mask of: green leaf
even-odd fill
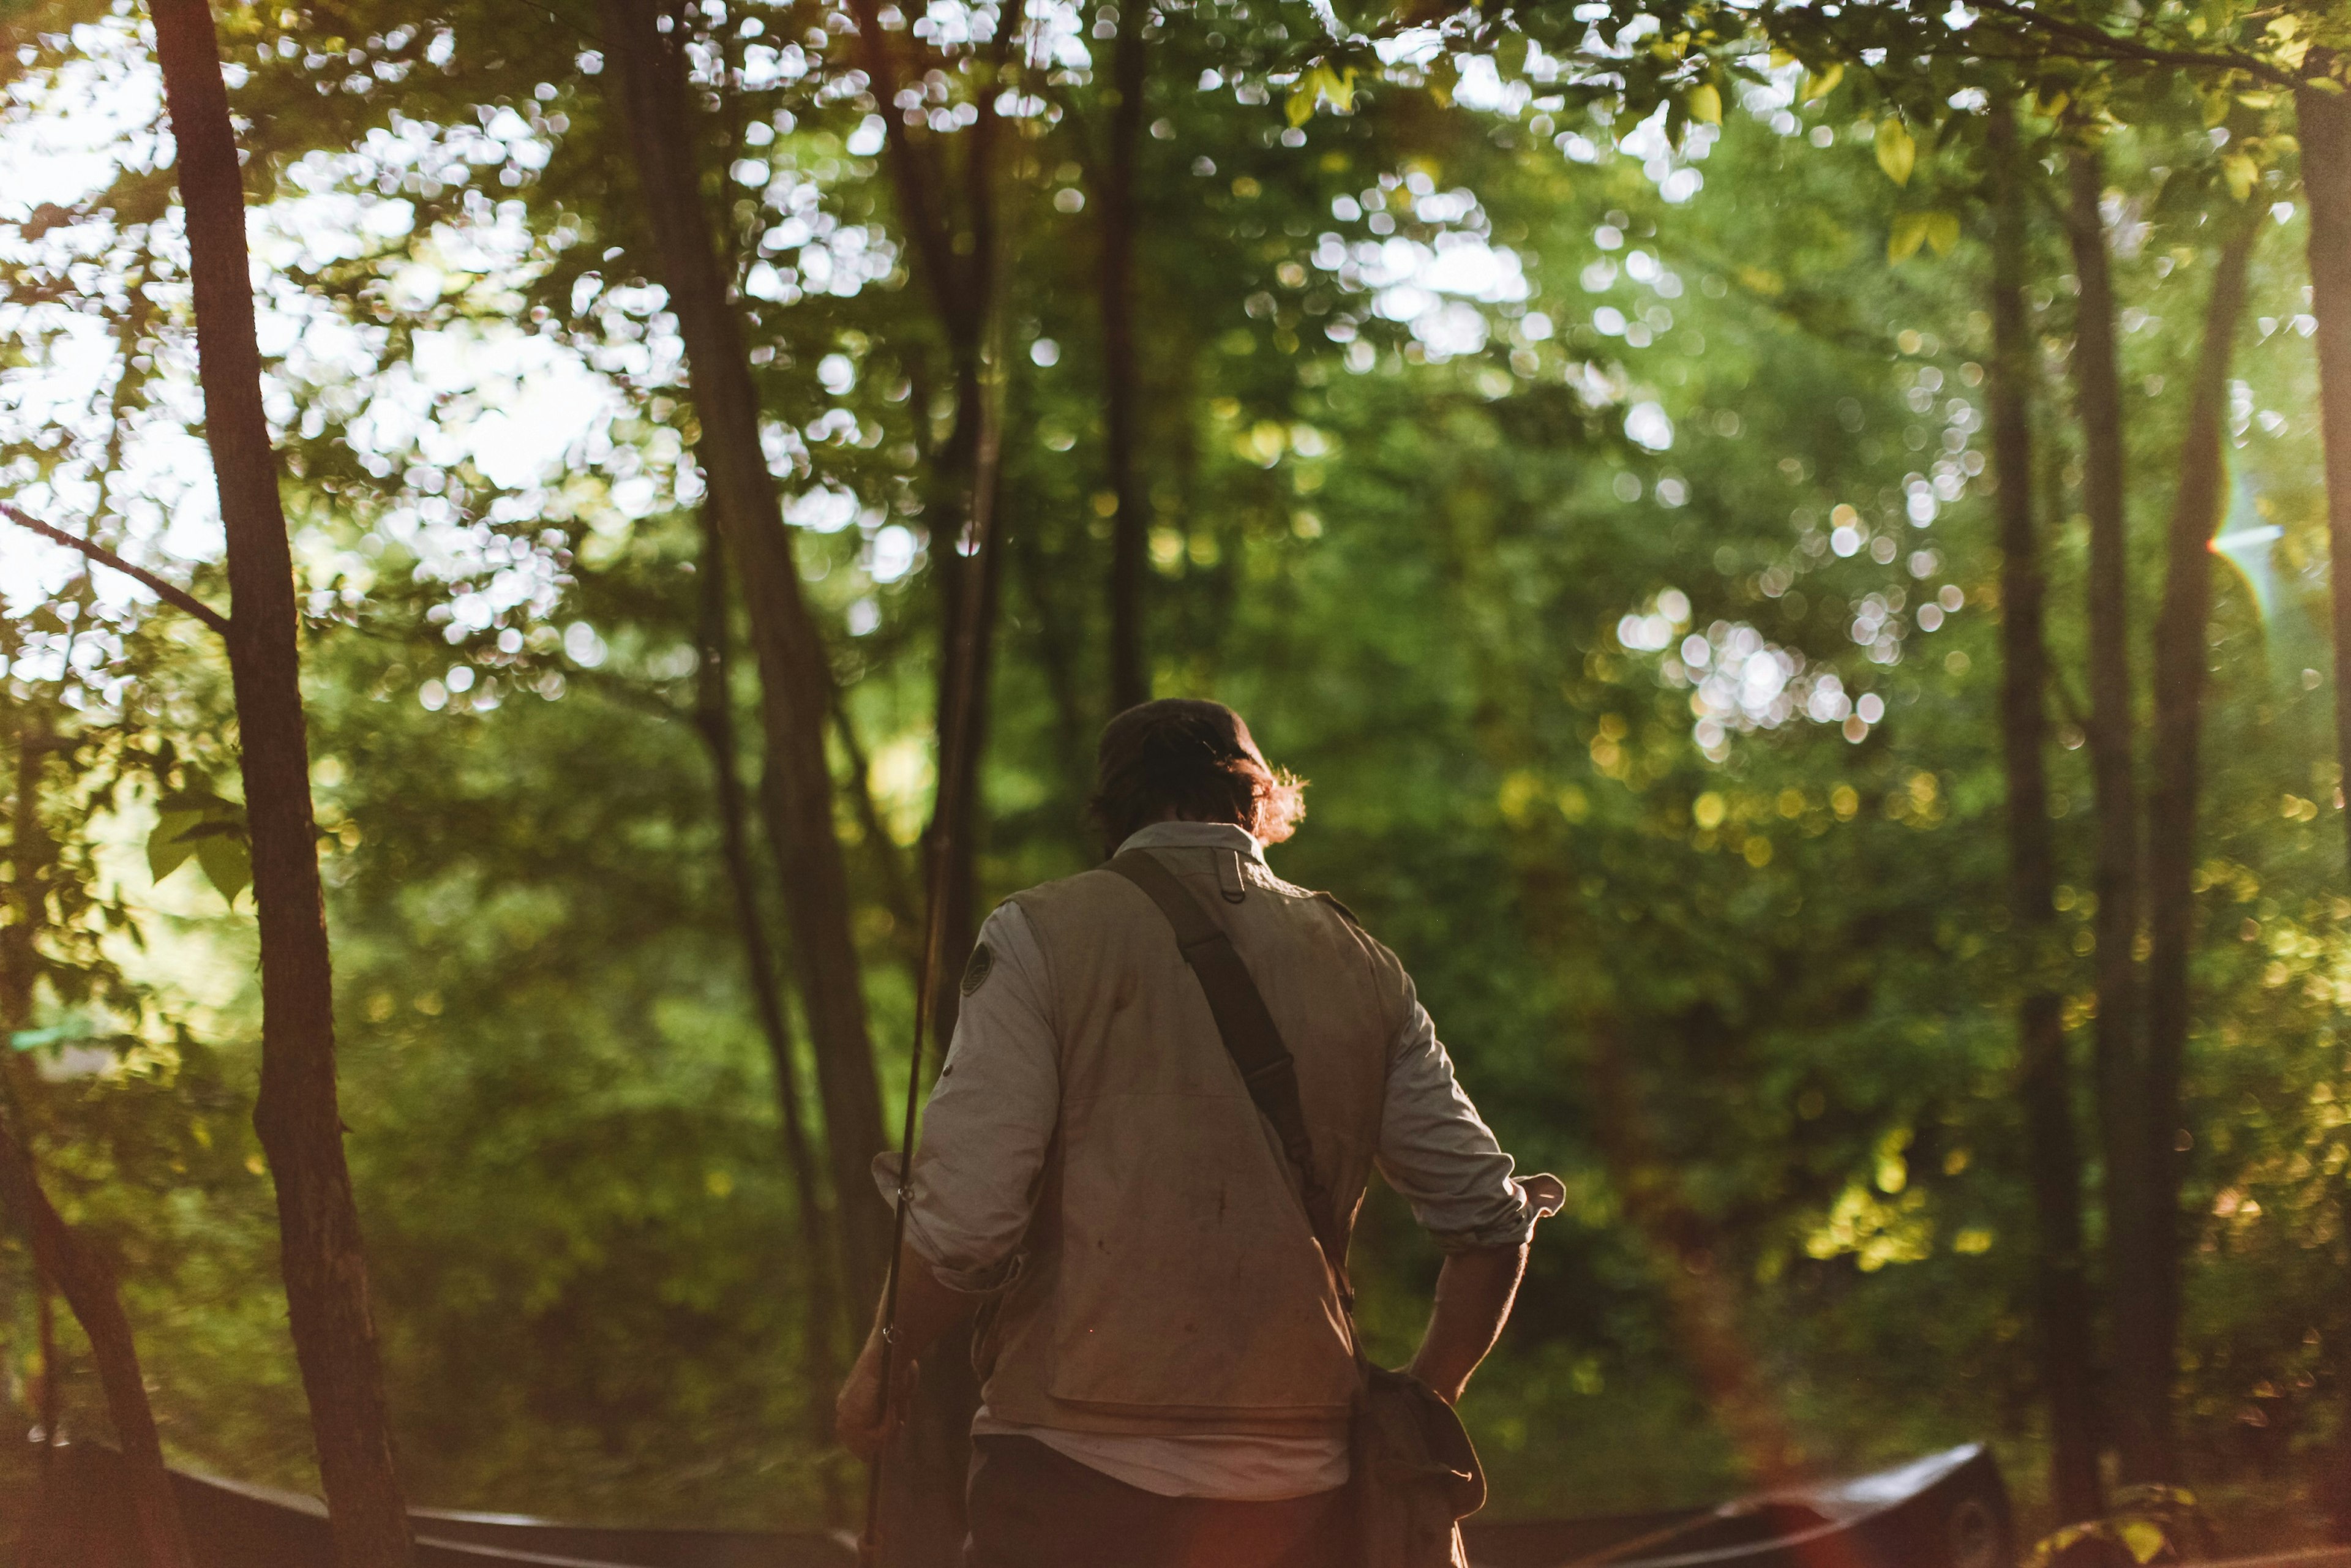
[[[1917,148],[1915,141],[1898,120],[1890,117],[1879,122],[1876,136],[1876,156],[1880,168],[1898,185],[1907,185],[1916,162]]]
[[[249,850],[242,838],[225,832],[204,837],[196,846],[195,854],[206,877],[226,900],[232,902],[251,882],[251,862]]]
[[[1905,213],[1895,215],[1886,250],[1888,263],[1897,265],[1913,256],[1928,238],[1931,214],[1924,213]]]
[[[204,820],[202,810],[167,810],[162,812],[147,841],[147,855],[152,879],[159,883],[194,853],[196,846],[183,836]]]
[[[1305,125],[1319,107],[1326,105],[1341,115],[1351,113],[1357,71],[1352,67],[1342,72],[1319,64],[1303,72],[1287,99],[1285,107],[1287,117],[1293,127]]]
[[[1701,84],[1689,90],[1687,99],[1687,110],[1691,119],[1719,126],[1722,120],[1722,102],[1719,90],[1711,84]]]
[[[2241,153],[2232,153],[2221,159],[2221,169],[2234,200],[2243,202],[2249,197],[2259,182],[2259,170],[2252,159]]]
[[[1956,246],[1960,235],[1960,225],[1957,215],[1949,212],[1934,211],[1923,214],[1926,224],[1926,241],[1938,256],[1949,256]]]
[[[1840,63],[1832,63],[1823,72],[1807,74],[1803,83],[1801,97],[1802,101],[1811,102],[1823,98],[1835,88],[1841,79],[1844,68]]]

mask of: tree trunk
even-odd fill
[[[2195,941],[2194,870],[2199,785],[2199,746],[2209,658],[2212,535],[2222,515],[2226,471],[2222,439],[2234,340],[2245,310],[2248,272],[2262,211],[2256,207],[2249,217],[2237,215],[2216,260],[2179,462],[2178,487],[2168,533],[2166,578],[2154,637],[2154,755],[2147,817],[2147,899],[2151,946],[2147,977],[2146,1121],[2148,1185],[2146,1196],[2156,1287],[2153,1351],[2163,1367],[2167,1396],[2177,1354],[2181,1300],[2181,1193],[2188,1155],[2179,1140],[2182,1062],[2191,1020],[2189,970]],[[2155,1436],[2162,1473],[2154,1479],[2176,1479],[2178,1458],[2168,1397]]]
[[[2012,106],[2002,103],[1990,120],[1994,188],[1992,314],[1994,342],[1988,397],[2001,554],[2001,602],[2003,665],[2001,710],[2006,783],[2010,902],[2022,971],[2018,1009],[2020,1079],[2036,1234],[2033,1266],[2042,1385],[2050,1409],[2052,1496],[2065,1521],[2086,1520],[2103,1512],[2091,1372],[2093,1346],[2083,1227],[2081,1157],[2074,1114],[2072,1073],[2056,988],[2048,969],[2058,946],[2053,904],[2055,875],[2045,761],[2045,710],[2049,662],[2044,632],[2045,585],[2034,507],[2030,410],[2036,357],[2025,298],[2029,237],[2023,161],[2016,147]]]
[[[410,1561],[412,1542],[389,1429],[360,1228],[345,1158],[337,1092],[330,962],[318,869],[299,672],[292,563],[260,387],[240,171],[211,16],[204,0],[152,0],[152,12],[175,143],[190,252],[206,432],[215,469],[234,611],[228,640],[258,922],[263,1009],[261,1084],[254,1118],[276,1185],[291,1333],[308,1400],[337,1560],[341,1568],[394,1568]]]
[[[936,692],[942,716],[959,681],[959,649],[974,649],[983,697],[999,589],[994,563],[982,561],[983,581],[967,585],[965,543],[977,533],[980,511],[993,506],[998,462],[986,447],[987,381],[1003,368],[984,364],[1000,267],[999,209],[995,192],[996,147],[1002,127],[995,108],[1019,20],[1012,11],[1000,15],[994,39],[976,48],[976,120],[967,137],[962,228],[958,229],[947,208],[946,178],[935,135],[917,139],[898,102],[904,73],[876,0],[849,0],[858,36],[858,58],[884,116],[887,159],[900,225],[909,237],[918,280],[925,286],[947,346],[955,387],[955,421],[949,438],[933,457],[927,507],[930,576],[937,597],[941,645]],[[974,835],[967,831],[953,841],[940,870],[947,936],[931,998],[932,1018],[941,1041],[951,1038],[960,995],[956,984],[975,934]],[[954,813],[974,821],[978,777],[976,768],[962,779],[963,799],[939,800],[934,818]],[[982,622],[967,635],[962,618],[975,610]]]
[[[653,0],[601,0],[602,36],[622,102],[640,191],[659,248],[662,279],[679,320],[700,428],[696,452],[743,584],[760,686],[766,759],[764,779],[801,994],[813,1041],[847,1280],[860,1299],[879,1291],[887,1265],[889,1218],[872,1195],[871,1162],[885,1146],[843,855],[833,823],[833,785],[824,745],[831,673],[820,636],[803,596],[790,538],[760,441],[758,407],[737,319],[717,257],[695,161],[682,37],[661,31],[663,14]]]
[[[977,553],[966,565],[965,601],[954,622],[959,635],[946,659],[939,719],[939,788],[929,839],[931,873],[941,936],[933,991],[931,1066],[935,1071],[953,1037],[962,972],[976,936],[975,840],[978,809],[978,763],[985,745],[995,623],[1000,591],[1002,550],[996,511],[1000,473],[1000,440],[994,388],[984,382],[977,392],[971,517]],[[886,1475],[884,1508],[893,1526],[883,1537],[883,1561],[895,1568],[946,1568],[960,1562],[967,1524],[961,1482],[969,1463],[969,1426],[980,1398],[966,1327],[946,1337],[925,1356],[906,1430]],[[909,1095],[920,1092],[919,1073],[910,1074]]]
[[[2080,287],[2073,365],[2084,443],[2085,505],[2090,523],[2087,608],[2090,760],[2096,825],[2094,878],[2097,1013],[2095,1030],[2104,1163],[2110,1312],[2114,1332],[2113,1413],[2122,1475],[2126,1483],[2168,1479],[2164,1440],[2170,1378],[2159,1343],[2159,1276],[2147,1215],[2147,1124],[2137,944],[2140,933],[2139,831],[2134,760],[2123,418],[2108,250],[2100,208],[2104,186],[2101,159],[2094,148],[2077,147],[2069,154],[2068,235]]]
[[[2330,557],[2335,562],[2351,562],[2351,95],[2305,87],[2296,96],[2304,188],[2309,209],[2308,261],[2315,320]],[[2335,709],[2342,788],[2351,791],[2351,570],[2332,571],[2332,625],[2336,655]],[[2306,64],[2313,69],[2326,69],[2335,60],[2314,49]]]
[[[956,350],[958,390],[956,435],[935,486],[956,524],[952,546],[944,552],[935,528],[931,553],[942,614],[936,724],[940,758],[932,834],[951,824],[937,867],[945,939],[933,985],[934,1062],[943,1058],[960,1009],[959,979],[977,935],[976,867],[981,755],[985,747],[988,682],[1001,584],[1001,549],[980,549],[980,540],[995,529],[1001,467],[1001,345],[993,340],[1002,256],[995,188],[996,148],[1002,124],[993,107],[1010,53],[1013,22],[1008,15],[977,61],[981,80],[964,172],[971,256],[955,297],[961,313],[943,322]],[[960,766],[949,767],[948,748],[958,743],[966,747]],[[961,737],[949,734],[960,701]]]
[[[0,1196],[12,1219],[29,1239],[37,1269],[55,1281],[87,1334],[123,1458],[129,1506],[150,1568],[193,1568],[194,1561],[185,1535],[145,1388],[131,1325],[122,1309],[113,1271],[96,1249],[67,1226],[40,1187],[32,1153],[6,1115],[0,1115]]]
[[[2351,792],[2351,95],[2304,86],[2296,95],[2302,171],[2309,214],[2308,258],[2316,334],[2330,558],[2333,629],[2336,664],[2334,694],[2340,789]],[[2345,1376],[2334,1474],[2330,1485],[2335,1539],[2351,1544],[2351,1376]],[[2333,72],[2341,62],[2332,52],[2313,49],[2304,68],[2314,75]]]
[[[1137,172],[1145,110],[1148,47],[1143,33],[1152,16],[1147,0],[1122,0],[1112,68],[1113,107],[1097,191],[1100,210],[1098,298],[1103,336],[1105,448],[1111,491],[1114,498],[1109,591],[1111,711],[1113,715],[1149,699],[1150,686],[1143,626],[1148,517],[1138,457],[1141,386],[1134,314]]]
[[[937,789],[925,841],[926,889],[939,933],[932,977],[930,1052],[916,1054],[936,1068],[953,1037],[961,997],[959,980],[977,934],[976,862],[990,674],[1001,585],[1000,492],[1002,393],[1005,375],[998,296],[1004,249],[996,193],[997,147],[1003,125],[993,106],[1009,60],[1015,23],[1008,13],[977,57],[977,111],[962,172],[968,227],[951,248],[969,256],[955,278],[933,290],[955,358],[957,386],[956,428],[934,475],[933,572],[939,599],[941,644],[936,691]],[[967,1526],[961,1481],[969,1465],[969,1425],[979,1398],[966,1330],[946,1337],[925,1358],[908,1425],[883,1471],[882,1560],[894,1568],[941,1568],[959,1562]],[[909,1095],[920,1092],[921,1072],[910,1072]],[[907,1143],[914,1142],[910,1104]]]
[[[57,1443],[58,1380],[49,1290],[59,1288],[89,1340],[125,1466],[129,1506],[150,1568],[193,1568],[193,1561],[158,1437],[131,1328],[111,1268],[99,1250],[65,1223],[41,1187],[28,1125],[21,1119],[22,1100],[11,1082],[8,1109],[0,1113],[0,1204],[26,1241],[33,1259],[41,1363],[38,1411],[45,1463]],[[46,920],[48,872],[56,861],[39,813],[40,792],[51,738],[45,725],[29,724],[19,732],[8,896],[14,914],[0,935],[0,1034],[12,1035],[30,1026],[41,965],[37,938]],[[20,1057],[5,1064],[11,1076],[22,1078]]]
[[[733,714],[727,581],[722,539],[714,519],[705,511],[698,578],[699,601],[696,724],[710,755],[722,847],[755,1010],[770,1058],[783,1149],[796,1194],[799,1249],[807,1281],[803,1295],[801,1372],[805,1386],[809,1441],[819,1454],[832,1447],[832,1393],[839,1377],[835,1340],[843,1329],[835,1258],[824,1206],[824,1179],[806,1128],[784,1000],[758,896]],[[835,1469],[825,1462],[820,1478],[826,1521],[840,1523],[842,1501]]]

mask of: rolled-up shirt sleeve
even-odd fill
[[[1043,952],[1025,915],[1009,903],[998,908],[983,925],[946,1060],[927,1102],[910,1184],[907,1231],[910,1245],[944,1286],[966,1293],[990,1293],[1007,1287],[1018,1274],[1021,1250],[1059,1109],[1059,1053]],[[895,1198],[899,1159],[893,1153],[876,1158],[873,1174],[885,1199]]]
[[[1513,1176],[1514,1166],[1460,1086],[1432,1020],[1405,977],[1405,1022],[1394,1041],[1376,1163],[1385,1179],[1407,1202],[1417,1219],[1447,1252],[1502,1249],[1525,1245],[1541,1216],[1549,1211]]]

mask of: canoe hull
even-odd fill
[[[1714,1509],[1558,1521],[1468,1525],[1465,1532],[1473,1568],[2006,1568],[2014,1559],[2008,1499],[1990,1451],[1971,1445],[1874,1475],[1761,1494]],[[847,1542],[827,1534],[590,1526],[512,1516],[416,1511],[417,1568],[487,1568],[532,1563],[542,1568],[850,1568],[856,1556]],[[173,1478],[199,1568],[333,1568],[324,1511],[314,1498],[177,1471]],[[104,1448],[84,1444],[57,1450],[55,1477],[28,1545],[27,1568],[143,1568],[122,1502],[119,1458]]]
[[[1562,1568],[1571,1563],[1604,1568],[2006,1568],[2016,1559],[2011,1510],[1997,1462],[1982,1445],[1966,1445],[1899,1467],[1852,1479],[1775,1490],[1703,1511],[1465,1526],[1465,1539],[1475,1568]]]

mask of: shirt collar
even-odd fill
[[[1263,865],[1263,845],[1244,829],[1229,823],[1170,821],[1146,825],[1129,836],[1119,847],[1119,852],[1134,849],[1171,848],[1230,848]]]

